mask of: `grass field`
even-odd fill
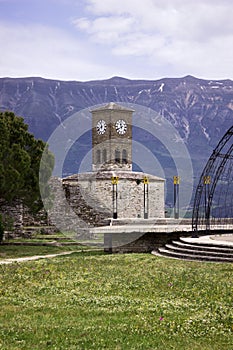
[[[145,254],[106,255],[101,252],[82,252],[66,257],[0,266],[1,274],[0,307],[0,349],[12,350],[60,349],[58,350],[112,349],[189,350],[232,350],[233,338],[233,297],[232,264],[225,264],[186,262],[161,258]]]
[[[0,261],[5,259],[12,258],[24,257],[38,255],[54,254],[63,252],[68,251],[72,251],[83,250],[88,249],[88,247],[76,246],[28,246],[3,245],[0,245]]]
[[[75,251],[79,250],[80,251],[90,249],[90,246],[86,246],[81,244],[79,245],[72,245],[73,242],[78,243],[78,242],[73,240],[72,238],[70,239],[62,234],[57,233],[53,235],[45,235],[35,234],[31,236],[32,237],[27,239],[23,238],[18,238],[5,241],[13,245],[0,245],[0,261],[5,259],[12,258],[24,257],[36,255],[40,255],[53,254],[59,253],[67,251]],[[24,243],[25,244],[29,243],[35,245],[15,245],[20,243]],[[52,243],[57,243],[57,245],[48,245]],[[48,244],[43,246],[35,244],[43,244]],[[62,245],[65,241],[66,245]],[[71,243],[69,246],[69,242]]]

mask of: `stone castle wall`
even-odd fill
[[[7,204],[3,202],[1,202],[1,211],[3,218],[3,219],[8,227],[7,226],[7,230],[14,232],[14,235],[19,236],[22,234],[23,230],[23,219],[24,209],[22,204],[21,201],[16,200],[11,204]]]
[[[117,218],[144,218],[144,187],[143,178],[145,174],[137,172],[120,171],[116,172],[110,171],[101,171],[96,173],[76,174],[64,179],[54,178],[51,179],[51,200],[45,205],[48,215],[43,211],[36,216],[31,216],[26,208],[23,207],[21,203],[17,203],[13,206],[7,206],[4,211],[13,217],[14,221],[14,232],[19,235],[23,235],[24,226],[39,226],[43,225],[52,226],[63,232],[71,231],[78,233],[85,231],[92,227],[108,225],[113,215],[113,192],[112,177],[117,174],[118,178],[117,191]],[[149,181],[148,190],[149,200],[148,217],[164,218],[164,180],[148,174]]]
[[[110,171],[102,171],[98,173],[77,174],[62,180],[66,190],[66,194],[70,204],[80,215],[84,210],[83,202],[81,198],[85,201],[85,205],[100,213],[105,219],[113,217],[113,192],[112,177],[116,175],[118,176],[117,192],[117,218],[133,218],[144,217],[144,189],[143,178],[145,174],[137,172],[126,172],[119,171],[115,173]],[[164,180],[160,178],[150,175],[148,175],[149,180],[148,189],[149,202],[148,211],[149,217],[155,217],[164,218]],[[90,216],[86,218],[90,223],[94,219]]]

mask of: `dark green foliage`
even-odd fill
[[[53,167],[53,157],[47,148],[46,144],[41,140],[35,139],[33,135],[28,132],[28,127],[24,122],[23,118],[15,116],[15,114],[11,112],[0,113],[0,130],[1,134],[0,143],[0,199],[7,203],[10,203],[16,199],[20,199],[25,204],[33,211],[36,211],[42,207],[42,203],[40,199],[39,177],[41,157],[44,151],[43,171],[44,183],[46,183],[50,177]]]
[[[2,242],[4,233],[4,228],[2,220],[2,217],[0,213],[0,244]]]

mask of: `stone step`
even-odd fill
[[[173,251],[169,249],[163,248],[159,248],[158,252],[151,252],[156,255],[179,259],[186,260],[193,260],[211,262],[226,262],[233,263],[233,256],[231,257],[226,257],[214,256],[210,254],[208,255],[201,255],[203,254],[198,255],[194,255],[189,253]]]
[[[210,240],[210,242],[205,241],[205,242],[202,241],[197,238],[196,237],[194,242],[192,239],[192,242],[188,241],[187,242],[187,237],[181,237],[180,236],[179,241],[185,244],[190,244],[194,246],[200,246],[211,247],[228,248],[233,249],[233,245],[232,244],[228,244],[228,242],[225,242],[225,244],[222,240],[221,244],[219,241],[215,240]]]
[[[210,256],[222,257],[229,258],[233,258],[233,251],[223,251],[216,249],[215,250],[211,250],[205,249],[205,247],[199,248],[201,247],[185,247],[185,244],[183,247],[179,247],[173,244],[166,244],[165,246],[167,250],[174,252],[188,254],[193,255]]]
[[[184,241],[179,240],[181,241],[172,241],[172,245],[178,248],[194,251],[192,250],[201,251],[212,252],[225,253],[229,254],[227,253],[233,254],[233,248],[232,246],[214,245],[202,244],[198,244],[192,243],[194,244],[184,242]]]
[[[175,240],[170,243],[167,243],[164,247],[160,247],[157,252],[153,252],[153,254],[167,257],[179,259],[196,260],[200,261],[221,262],[233,262],[233,245],[229,242],[207,241],[209,240],[198,240],[196,241],[192,239],[182,237],[178,239],[180,240]]]

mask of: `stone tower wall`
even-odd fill
[[[117,163],[119,169],[132,171],[132,115],[133,111],[112,103],[110,104],[102,108],[97,109],[92,111],[92,157],[93,171],[97,171],[101,169],[110,170],[116,166],[115,152],[119,150],[121,157],[120,163]],[[115,125],[117,121],[123,119],[127,125],[127,129],[125,134],[121,134],[117,133]],[[97,123],[101,120],[105,120],[107,126],[106,131],[102,134],[98,134],[96,127]],[[127,154],[127,162],[124,162],[122,158],[122,153],[124,149]],[[106,157],[104,154],[105,151]]]
[[[80,201],[81,196],[85,202],[85,206],[93,209],[89,211],[89,216],[88,220],[91,222],[95,221],[92,216],[94,211],[100,213],[103,218],[113,218],[113,193],[112,176],[114,176],[114,172],[106,172],[79,174],[70,177],[63,180],[63,183],[66,188],[67,193],[69,197],[69,202],[72,207],[76,207],[76,211],[81,215],[84,210],[85,212],[83,202]],[[116,173],[119,179],[117,186],[117,218],[144,218],[144,194],[143,173],[122,171]],[[162,218],[164,217],[164,181],[161,179],[150,175],[148,189],[149,201],[149,207],[148,214],[149,217]]]

